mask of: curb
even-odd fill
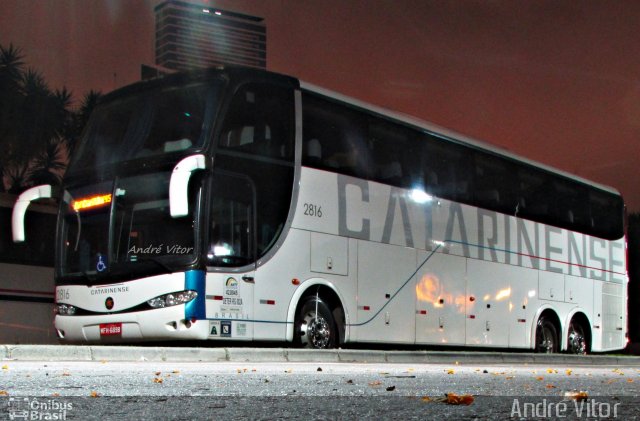
[[[352,363],[400,363],[423,364],[528,364],[536,365],[549,364],[559,364],[577,366],[602,365],[623,366],[629,365],[640,366],[640,356],[606,355],[593,355],[581,356],[562,354],[542,354],[475,351],[392,351],[347,349],[319,350],[279,348],[211,348],[185,347],[105,346],[42,345],[0,345],[0,360],[25,361],[124,361],[219,362],[299,362]]]

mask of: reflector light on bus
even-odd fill
[[[104,194],[102,195],[98,195],[83,199],[74,200],[72,204],[73,209],[76,211],[84,210],[94,208],[106,205],[111,203],[112,198],[112,194]]]

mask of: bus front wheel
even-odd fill
[[[336,323],[330,309],[324,301],[319,296],[313,296],[308,298],[301,307],[296,320],[295,329],[298,343],[304,348],[319,349],[325,349],[334,348],[336,344],[337,332]]]

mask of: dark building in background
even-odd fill
[[[177,0],[168,0],[155,7],[156,32],[155,51],[155,64],[165,69],[182,70],[207,67],[224,64],[241,65],[266,69],[266,28],[263,18],[192,4]]]

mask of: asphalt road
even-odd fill
[[[217,361],[213,362],[145,361],[116,361],[107,359],[91,361],[28,361],[5,359],[0,370],[0,419],[115,419],[140,420],[209,419],[213,420],[264,419],[465,419],[623,419],[640,419],[640,367],[632,359],[630,364],[600,365],[568,365],[549,360],[550,364],[513,363],[508,364],[484,363],[413,363]]]

